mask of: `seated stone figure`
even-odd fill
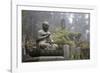
[[[52,44],[53,40],[51,38],[51,33],[49,31],[49,25],[47,21],[44,21],[42,24],[42,29],[38,31],[38,44],[41,49],[55,50],[57,47],[57,45],[56,44]]]

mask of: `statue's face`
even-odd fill
[[[42,26],[44,31],[47,32],[49,28],[49,25],[44,23],[43,24]]]

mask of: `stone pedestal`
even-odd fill
[[[76,47],[75,50],[75,59],[80,59],[81,50],[80,47]]]
[[[64,58],[65,60],[69,60],[70,53],[69,46],[70,45],[65,45],[63,46],[64,54]]]
[[[71,48],[71,57],[72,61],[74,59],[80,59],[80,55],[81,51],[80,52],[80,47],[73,47],[75,48]]]

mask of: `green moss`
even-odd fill
[[[83,41],[81,41],[79,47],[80,45],[81,49],[89,49],[90,47],[90,46],[89,42]]]
[[[54,32],[52,36],[55,43],[62,44],[67,44],[71,46],[75,46],[75,41],[70,38],[80,33],[71,32],[65,29],[58,29],[58,30]]]

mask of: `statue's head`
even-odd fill
[[[42,27],[45,32],[47,32],[49,29],[49,23],[46,21],[45,20],[42,24]]]

